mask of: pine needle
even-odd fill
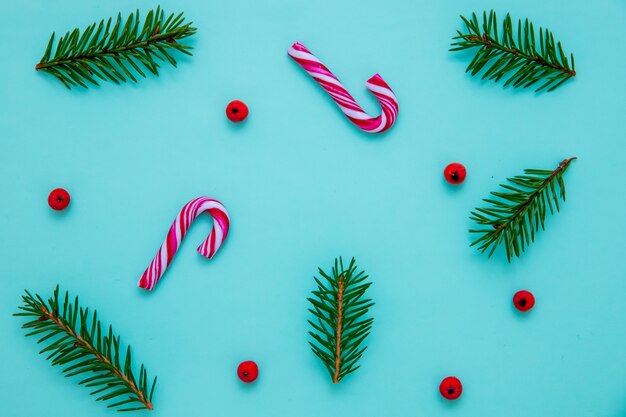
[[[345,269],[341,258],[335,260],[331,277],[319,268],[319,273],[324,281],[314,277],[318,289],[312,292],[313,296],[307,300],[313,305],[309,310],[316,318],[308,321],[313,330],[308,333],[313,338],[309,343],[313,352],[321,359],[335,384],[347,375],[355,371],[360,367],[356,364],[363,354],[367,347],[360,347],[369,334],[373,323],[373,318],[363,318],[374,304],[370,299],[363,298],[366,291],[372,283],[364,281],[369,277],[362,271],[357,273],[356,260],[352,258],[349,267]]]
[[[160,66],[159,62],[168,62],[174,66],[178,65],[172,54],[177,51],[190,56],[191,46],[180,44],[180,40],[193,35],[196,31],[191,22],[186,23],[182,13],[177,15],[171,14],[166,19],[164,10],[158,9],[149,11],[142,26],[139,11],[131,13],[125,21],[118,15],[115,21],[111,18],[90,25],[81,33],[78,28],[61,36],[54,49],[55,33],[51,36],[44,54],[34,69],[50,73],[68,88],[79,86],[87,88],[89,84],[98,85],[98,80],[109,81],[118,84],[130,80],[137,83],[137,76],[146,77],[145,70],[157,76]]]
[[[89,395],[97,395],[96,401],[108,402],[107,407],[122,411],[145,409],[153,410],[152,397],[156,381],[156,377],[152,382],[148,380],[146,368],[142,364],[136,378],[133,369],[130,345],[125,350],[120,343],[120,337],[115,335],[111,326],[106,329],[97,318],[95,309],[90,315],[89,309],[80,307],[78,297],[72,301],[67,292],[61,300],[58,285],[46,303],[39,295],[32,296],[27,290],[22,298],[24,304],[18,308],[22,311],[13,315],[36,318],[21,326],[29,331],[26,336],[37,336],[44,347],[39,354],[46,354],[52,365],[62,366],[66,377],[80,376],[82,379],[77,383],[93,390]]]
[[[465,71],[470,72],[473,77],[483,70],[482,78],[497,81],[506,78],[504,85],[527,88],[536,84],[536,91],[552,91],[576,75],[573,53],[568,60],[560,42],[555,42],[554,35],[547,29],[539,28],[539,40],[537,38],[533,23],[527,19],[518,21],[515,26],[509,14],[506,15],[499,33],[496,14],[493,10],[488,14],[483,11],[483,21],[480,25],[477,16],[473,13],[471,19],[461,16],[466,28],[465,32],[458,31],[449,51],[458,51],[474,48],[478,48],[475,56]]]
[[[560,211],[560,201],[565,202],[566,198],[565,184],[562,176],[576,157],[563,160],[555,170],[526,169],[523,175],[516,176],[508,179],[510,184],[501,184],[503,191],[491,192],[492,198],[482,199],[491,206],[484,208],[477,208],[471,212],[470,219],[487,228],[473,229],[469,232],[481,235],[471,245],[476,247],[482,252],[489,250],[489,258],[499,245],[504,245],[509,263],[513,256],[519,257],[528,245],[535,240],[535,234],[540,228],[545,230],[545,221],[548,212],[552,213]]]

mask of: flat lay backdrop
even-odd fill
[[[158,6],[150,2],[75,0],[2,1],[0,5],[0,171],[3,198],[0,207],[0,416],[5,417],[113,416],[40,356],[34,340],[24,338],[20,319],[12,317],[24,288],[48,296],[57,282],[100,313],[134,349],[134,358],[159,377],[152,416],[289,417],[525,416],[616,417],[626,414],[626,310],[624,186],[625,157],[626,49],[622,41],[626,4],[623,0],[524,1],[324,0],[161,1],[166,11],[183,11],[198,27],[192,58],[181,58],[178,70],[164,64],[162,75],[131,84],[68,91],[54,79],[34,70],[52,31],[63,32],[109,16]],[[492,9],[548,26],[576,58],[578,77],[555,92],[541,95],[510,89],[463,74],[472,54],[448,53],[450,38],[461,25],[457,15]],[[307,302],[317,267],[329,268],[338,255],[353,257],[371,275],[375,323],[360,370],[335,387],[307,344]],[[523,257],[508,264],[502,251],[490,259],[471,248],[469,211],[502,181],[526,168],[553,168],[570,155],[579,157],[565,176],[569,200]],[[370,113],[380,110],[363,85],[378,71],[396,92],[401,106],[397,123],[386,135],[368,136],[351,125],[323,92],[285,53],[292,42],[302,41],[329,66]],[[221,200],[230,212],[233,227],[225,245],[211,262],[194,251],[210,229],[211,219],[203,216],[192,228],[173,264],[152,294],[135,287],[182,204],[201,194]],[[446,375],[457,375],[464,384],[464,394],[456,403],[441,399],[436,387]],[[448,186],[441,175],[445,165],[456,160],[466,165],[469,177],[461,187]],[[537,306],[526,316],[514,311],[510,297],[519,289],[530,289],[537,297]],[[227,103],[237,98],[250,105],[249,119],[241,125],[230,124],[223,113]],[[46,205],[47,193],[57,186],[70,190],[71,208],[57,214]],[[260,364],[260,378],[248,387],[236,379],[236,365],[249,358]]]

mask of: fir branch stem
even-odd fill
[[[526,215],[528,208],[541,194],[549,185],[555,177],[565,170],[573,160],[578,159],[575,157],[571,157],[562,161],[543,182],[539,188],[532,192],[528,200],[519,206],[514,214],[502,225],[494,225],[495,232],[496,236],[500,234],[519,218]]]
[[[337,305],[337,320],[335,352],[335,369],[333,379],[333,383],[338,384],[341,365],[341,342],[343,326],[343,296],[345,287],[344,286],[344,279],[342,274],[338,278]]]
[[[86,59],[93,59],[99,56],[119,56],[124,53],[136,49],[144,48],[162,42],[175,43],[176,41],[174,36],[170,34],[158,35],[142,41],[129,44],[125,46],[111,49],[105,49],[97,50],[89,54],[81,54],[69,57],[65,59],[54,60],[54,59],[48,62],[40,62],[36,64],[35,69],[39,70],[60,65],[74,63]]]
[[[524,52],[510,48],[504,46],[497,41],[491,38],[487,33],[483,33],[482,37],[477,35],[466,35],[465,39],[484,46],[488,49],[494,48],[523,58],[529,61],[533,61],[543,66],[568,74],[572,76],[576,76],[576,71],[573,69],[567,68],[562,65],[555,63],[551,63],[539,56],[530,54],[525,54]]]
[[[364,295],[372,283],[366,281],[368,277],[363,271],[357,271],[356,261],[353,257],[346,269],[341,258],[336,259],[330,275],[318,268],[321,279],[314,277],[317,287],[308,300],[311,305],[309,311],[314,316],[314,320],[307,320],[311,327],[309,334],[312,339],[309,344],[314,354],[320,358],[328,372],[333,383],[337,384],[345,377],[359,368],[358,362],[367,348],[363,344],[370,332],[374,319],[365,317],[374,303]]]
[[[153,405],[144,395],[142,391],[138,388],[134,382],[130,380],[127,376],[111,363],[109,359],[103,355],[90,343],[76,332],[72,327],[68,325],[53,312],[52,312],[43,305],[40,308],[42,315],[39,319],[40,321],[49,320],[53,322],[67,334],[76,339],[75,345],[79,344],[83,348],[87,350],[101,362],[114,374],[123,381],[126,386],[135,394],[140,402],[149,410],[153,410]]]

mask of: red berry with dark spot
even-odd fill
[[[440,392],[443,397],[449,400],[455,400],[461,396],[462,390],[462,385],[459,379],[453,376],[449,376],[444,378],[439,387]]]
[[[531,292],[524,290],[516,292],[513,298],[513,302],[515,307],[520,311],[525,312],[529,310],[534,306],[535,302],[535,298]]]
[[[53,209],[59,211],[67,208],[70,203],[70,195],[66,190],[61,188],[55,189],[49,194],[48,201],[49,206]]]
[[[448,165],[444,170],[444,176],[447,182],[451,183],[456,185],[461,183],[465,180],[466,176],[466,168],[460,163],[455,162]]]
[[[256,380],[258,376],[258,368],[257,364],[253,361],[243,361],[238,367],[237,373],[239,377],[242,381],[246,383],[250,383]]]
[[[248,108],[244,102],[238,100],[234,100],[228,104],[226,110],[226,114],[229,120],[236,123],[243,121],[248,115]]]

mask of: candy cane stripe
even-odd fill
[[[230,224],[229,216],[225,208],[219,201],[206,197],[199,197],[187,203],[180,211],[169,230],[164,242],[154,258],[138,282],[140,287],[151,291],[161,278],[172,261],[186,234],[193,221],[202,213],[207,212],[213,217],[214,221],[212,229],[209,235],[200,245],[197,250],[202,256],[211,259],[217,252],[227,237]]]

